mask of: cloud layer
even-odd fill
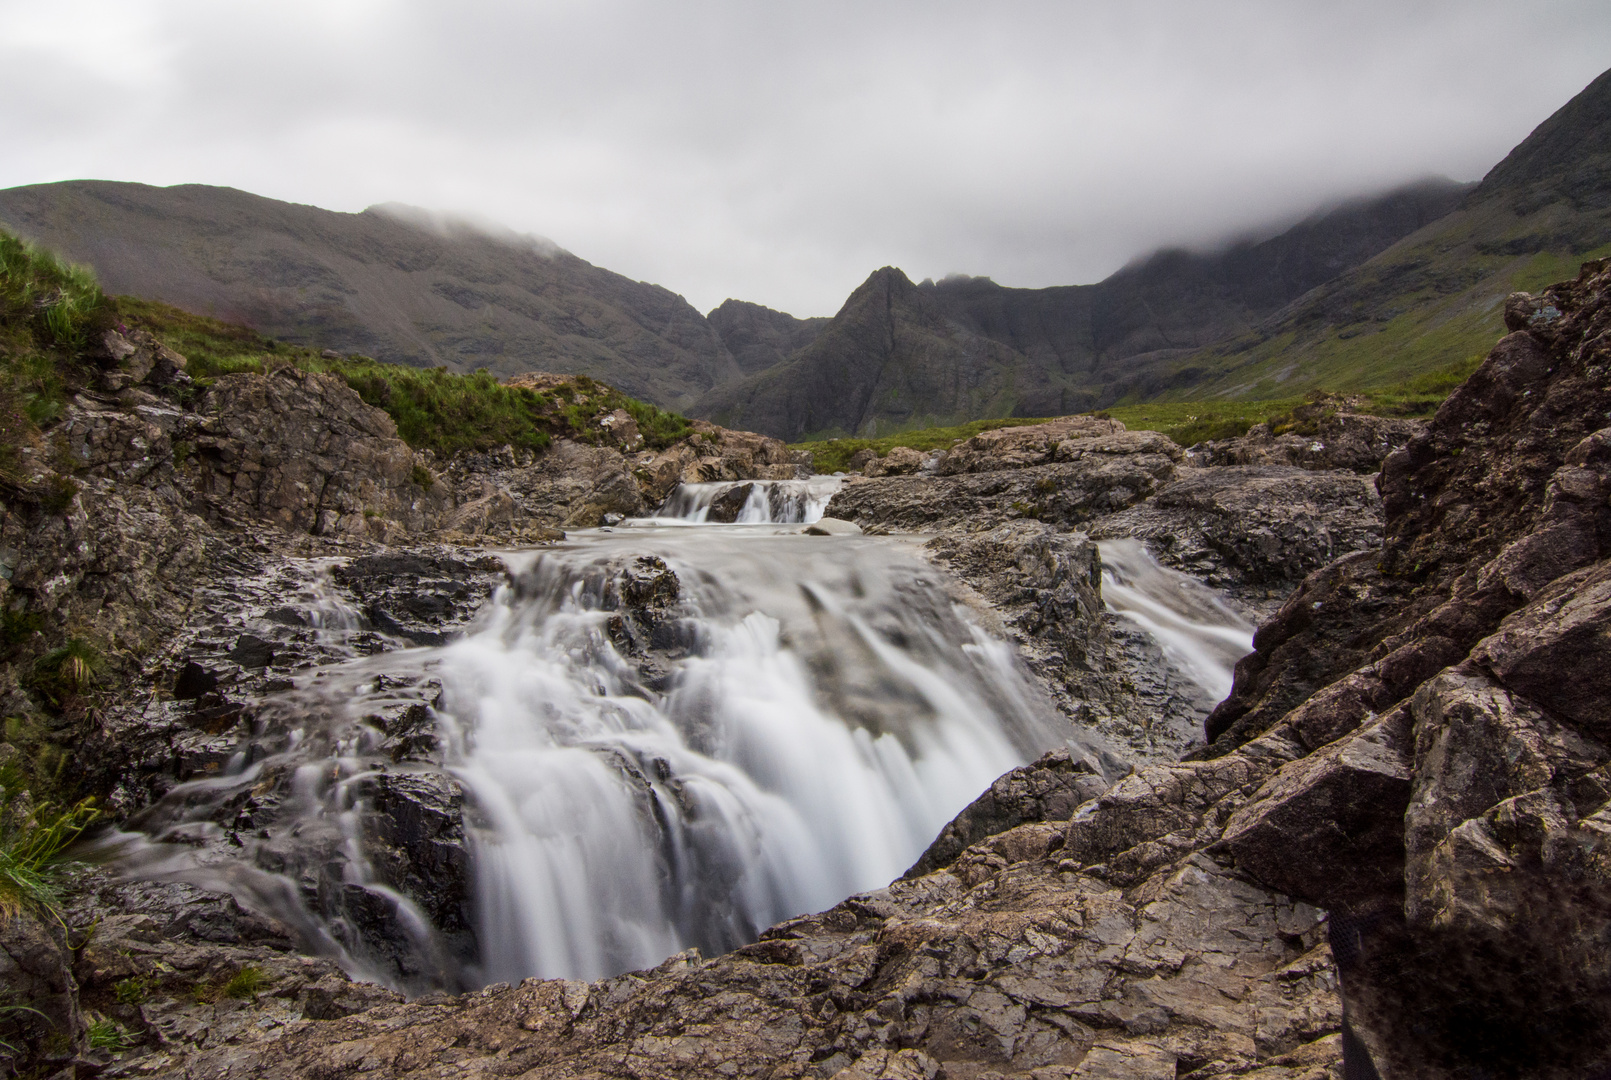
[[[704,311],[731,295],[804,315],[829,314],[873,268],[895,263],[917,278],[965,271],[1023,287],[1095,281],[1142,252],[1165,243],[1207,244],[1335,199],[1435,173],[1473,180],[1604,68],[1611,49],[1611,6],[1570,0],[1526,10],[1499,0],[1408,3],[1006,3],[551,0],[547,3],[301,0],[220,4],[190,0],[0,0],[0,187],[72,178],[219,184],[344,211],[392,200],[495,220],[548,237],[591,262],[680,291]]]

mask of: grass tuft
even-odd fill
[[[24,806],[7,810],[0,818],[0,919],[10,919],[26,907],[45,912],[55,911],[60,873],[65,864],[61,854],[100,816],[93,799],[85,799],[65,810],[54,812],[47,806],[31,813]],[[7,792],[15,792],[14,782],[5,785]]]
[[[259,967],[248,965],[236,972],[223,986],[221,992],[223,996],[235,999],[248,1000],[253,999],[268,983],[268,978]]]

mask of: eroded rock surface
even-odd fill
[[[1349,411],[1347,400],[1324,396],[1294,409],[1279,431],[1267,423],[1254,425],[1244,437],[1203,442],[1191,448],[1193,459],[1201,465],[1287,465],[1316,470],[1344,470],[1362,474],[1375,473],[1389,454],[1401,448],[1426,428],[1425,420],[1370,415]]]

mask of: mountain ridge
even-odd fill
[[[778,365],[709,392],[694,405],[694,413],[790,439],[850,434],[867,435],[928,422],[943,424],[991,416],[1051,416],[1092,409],[1121,397],[1110,385],[1123,380],[1115,366],[1137,357],[1166,360],[1249,329],[1262,316],[1450,210],[1473,187],[1435,178],[1333,207],[1260,242],[1235,244],[1215,253],[1160,250],[1096,284],[1030,289],[1003,287],[986,278],[958,276],[913,287],[925,298],[927,318],[949,324],[945,333],[963,353],[997,352],[990,392],[900,400],[870,412],[859,405],[834,408],[815,399],[838,381],[859,384],[849,361],[862,331],[847,328],[833,349],[807,347]],[[941,350],[934,358],[952,357],[951,367],[926,379],[905,379],[911,393],[924,381],[942,384],[986,377],[956,358],[956,351]],[[849,301],[817,338],[818,344],[855,310]],[[962,401],[996,412],[956,412]],[[863,365],[881,361],[876,348],[861,355]],[[898,361],[907,367],[919,361],[914,354]],[[862,290],[893,267],[870,276]],[[812,364],[825,364],[829,371],[808,371]]]
[[[108,289],[249,325],[270,336],[301,344],[314,342],[395,362],[508,375],[536,368],[586,373],[660,405],[683,406],[708,388],[742,373],[702,314],[671,290],[623,277],[537,239],[498,235],[423,212],[414,220],[394,205],[346,214],[264,198],[231,189],[189,184],[166,188],[104,181],[73,181],[0,190],[0,224],[77,262],[90,264]]]

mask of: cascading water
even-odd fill
[[[1119,539],[1100,542],[1103,599],[1109,609],[1149,634],[1160,646],[1167,661],[1202,690],[1209,706],[1224,699],[1232,689],[1235,662],[1253,650],[1253,626],[1228,606],[1213,590],[1196,579],[1158,564],[1139,540]]]
[[[1029,704],[1008,655],[959,618],[925,567],[889,546],[870,541],[826,547],[813,538],[705,536],[656,546],[683,584],[676,615],[658,616],[648,631],[678,668],[676,681],[663,695],[645,687],[642,672],[623,655],[621,616],[610,611],[608,567],[643,550],[638,535],[542,555],[481,631],[442,652],[447,719],[466,734],[454,768],[489,821],[476,837],[481,932],[499,947],[485,959],[488,977],[506,979],[535,973],[589,977],[649,964],[684,946],[724,952],[784,917],[829,906],[851,892],[883,884],[905,869],[955,813],[1002,772],[1057,741],[1054,731]]]
[[[662,523],[673,520],[691,523],[728,522],[743,524],[788,523],[810,523],[820,520],[828,504],[844,482],[839,475],[818,475],[800,480],[683,483],[673,490],[657,513],[655,520]]]
[[[1062,741],[1070,733],[1019,672],[1010,649],[965,619],[928,565],[895,540],[809,537],[745,529],[640,527],[580,534],[552,549],[511,555],[511,584],[498,591],[470,633],[441,648],[403,648],[326,667],[261,705],[252,735],[224,776],[179,787],[137,823],[152,841],[186,839],[191,849],[123,837],[124,865],[225,889],[293,924],[357,971],[417,988],[541,976],[593,977],[648,966],[689,945],[713,954],[753,940],[759,929],[898,877],[954,815],[1002,773]],[[410,892],[395,853],[401,844],[375,807],[420,794],[438,836],[461,826],[471,855],[465,903]],[[419,734],[401,734],[417,710],[435,730],[433,754],[403,752]],[[253,798],[274,804],[246,830],[226,827]],[[451,864],[453,849],[433,838],[426,862]],[[384,946],[365,938],[377,921],[391,927]]]

